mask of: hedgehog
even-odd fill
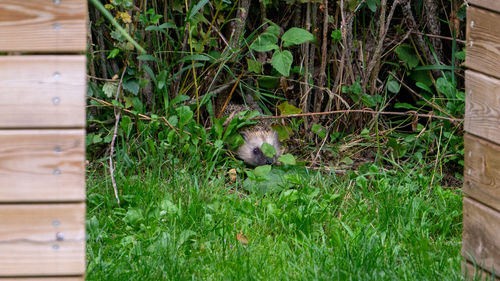
[[[270,122],[260,119],[258,123],[249,127],[242,128],[239,132],[245,142],[237,148],[236,153],[237,156],[246,163],[252,166],[270,165],[276,163],[279,156],[281,155],[282,151],[277,132],[272,129]],[[249,108],[244,105],[232,104],[228,104],[224,110],[222,116],[229,116],[225,123],[227,124],[238,113],[244,111],[249,110],[254,108]],[[276,152],[274,157],[270,158],[265,155],[262,150],[262,146],[265,142],[273,146]]]

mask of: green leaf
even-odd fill
[[[297,45],[310,41],[314,40],[314,35],[304,29],[295,27],[292,27],[284,33],[282,37],[282,41],[284,42],[283,46],[286,47],[293,45]]]
[[[141,55],[137,57],[138,60],[145,61],[153,61],[159,63],[160,61],[155,57],[154,56],[145,54],[146,55]]]
[[[138,94],[140,88],[139,85],[138,81],[135,79],[131,79],[124,82],[123,83],[123,88],[128,91],[136,95]]]
[[[418,108],[410,104],[406,103],[395,103],[394,108],[399,109],[405,109],[414,110],[418,110]]]
[[[258,52],[265,52],[279,49],[278,44],[277,46],[278,38],[278,37],[271,33],[266,32],[262,34],[250,45],[250,49],[254,50]]]
[[[187,19],[189,20],[201,10],[209,1],[207,0],[201,0],[189,11],[189,15]]]
[[[193,113],[191,109],[187,106],[181,106],[175,109],[179,118],[179,127],[181,128],[191,120],[193,116]]]
[[[166,83],[167,77],[167,71],[165,70],[163,70],[158,74],[157,79],[157,83],[158,89],[163,89]]]
[[[189,100],[190,100],[190,97],[186,95],[183,95],[179,94],[175,96],[173,100],[172,98],[171,104],[173,105],[177,105],[176,104]]]
[[[377,9],[380,4],[379,0],[366,0],[366,3],[368,7],[372,12],[376,12]]]
[[[326,131],[320,124],[314,123],[311,128],[312,132],[316,134],[323,139],[326,137]]]
[[[436,80],[436,86],[438,90],[442,93],[446,95],[447,98],[454,99],[456,96],[457,90],[455,86],[449,81],[446,78],[442,77],[441,77]]]
[[[183,57],[180,61],[180,62],[193,61],[209,61],[212,59],[208,56],[203,54],[193,54],[195,55],[190,55]]]
[[[264,178],[269,175],[269,174],[271,170],[271,166],[269,165],[261,165],[263,166],[259,166],[254,169],[254,173],[257,177],[261,177]]]
[[[390,92],[395,94],[399,93],[400,89],[400,85],[398,81],[391,79],[390,79],[387,84],[387,88]]]
[[[302,109],[301,109],[289,104],[288,101],[285,101],[278,106],[278,108],[280,111],[281,115],[285,115],[298,114],[302,113]]]
[[[261,147],[262,151],[266,157],[273,158],[276,153],[276,151],[274,147],[270,144],[266,142],[264,142]]]
[[[103,88],[102,89],[106,96],[109,98],[113,97],[116,93],[117,89],[117,83],[115,82],[106,82],[103,86]]]
[[[287,50],[282,51],[276,50],[273,55],[271,62],[272,66],[282,75],[286,77],[290,76],[289,75],[291,66],[293,61],[293,57],[291,52]]]
[[[247,58],[248,71],[251,72],[255,72],[253,73],[260,74],[262,71],[262,67],[261,63],[255,60],[252,60]]]
[[[118,54],[119,54],[120,50],[116,48],[114,48],[107,57],[107,59],[115,58]]]
[[[270,25],[266,28],[266,33],[270,33],[276,36],[277,37],[279,37],[280,33],[280,27],[274,23],[270,21],[269,22]]]
[[[405,44],[403,45],[399,45],[395,50],[400,60],[404,61],[410,69],[412,69],[416,67],[419,63],[419,62],[418,58],[414,52],[413,48],[410,46]]]
[[[332,39],[335,43],[339,42],[342,38],[342,34],[340,29],[336,29],[331,32],[331,37]]]
[[[283,164],[288,165],[296,165],[296,162],[295,157],[291,154],[287,153],[279,157],[278,160],[280,162]]]
[[[427,92],[432,94],[432,90],[425,84],[420,82],[416,82],[416,86],[420,88],[421,89],[425,90]]]

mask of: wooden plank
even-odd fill
[[[468,0],[468,3],[472,5],[480,7],[494,11],[500,12],[500,1],[496,0]]]
[[[85,171],[84,167],[85,155],[85,131],[81,128],[71,130],[0,130],[0,202],[81,201],[85,201]]]
[[[494,142],[500,144],[500,80],[473,71],[467,70],[466,73],[466,106],[465,113],[464,128],[466,131]]]
[[[41,127],[45,128],[68,127],[85,127],[85,116],[86,68],[84,56],[0,56],[0,128],[30,128]]]
[[[463,203],[463,232],[462,255],[465,259],[483,266],[483,268],[491,272],[493,268],[500,269],[500,239],[498,239],[500,231],[500,213],[472,199],[465,197]]]
[[[83,275],[85,270],[85,206],[83,202],[73,204],[16,204],[0,205],[0,276],[33,276],[74,275]]]
[[[86,27],[87,1],[83,0],[64,0],[60,1],[48,0],[2,0],[0,3],[0,39],[0,51],[19,51],[42,52],[83,52],[86,48]]]
[[[465,149],[464,182],[463,191],[471,197],[499,211],[500,211],[500,146],[479,138],[467,134],[464,137]]]
[[[467,67],[495,77],[500,77],[500,25],[497,23],[500,22],[500,14],[473,7],[468,7],[467,12],[467,54],[465,63]]]
[[[475,267],[474,265],[466,261],[462,261],[462,270],[464,277],[465,275],[465,280],[474,280],[495,281],[500,281],[500,278],[493,276],[495,278],[492,278],[492,274],[486,271],[480,267],[478,266]],[[0,281],[4,281],[1,278]]]

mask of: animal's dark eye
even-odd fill
[[[253,151],[254,154],[258,154],[259,150],[258,148],[254,148]]]

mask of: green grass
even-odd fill
[[[316,173],[288,176],[282,183],[284,190],[273,194],[262,195],[241,191],[241,178],[234,184],[225,173],[228,169],[221,167],[212,172],[202,165],[185,168],[160,165],[141,172],[140,176],[131,168],[125,175],[118,172],[117,179],[123,202],[121,206],[116,205],[109,178],[91,170],[88,177],[87,251],[88,265],[88,280],[339,280],[463,280],[460,269],[461,227],[461,195],[457,190],[443,189],[437,185],[429,185],[431,176],[409,168],[387,171],[374,166],[367,166],[344,176]],[[241,232],[248,238],[248,245],[242,244],[236,237]]]

